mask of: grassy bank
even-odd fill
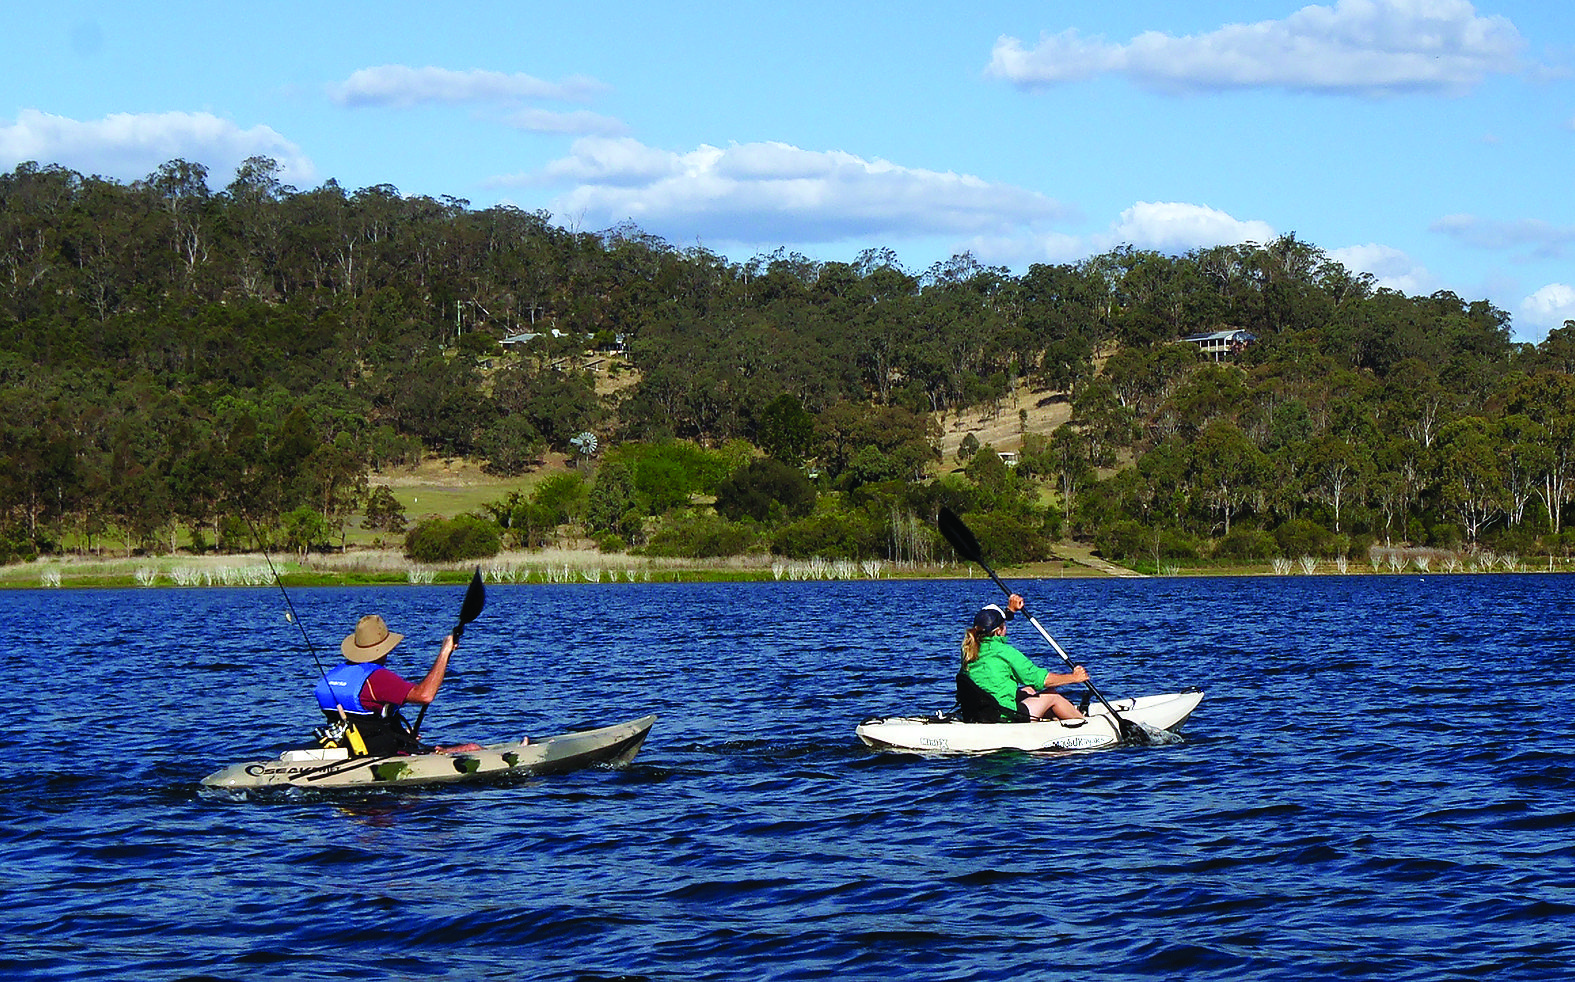
[[[764,555],[708,560],[661,559],[567,549],[503,553],[491,559],[437,566],[414,563],[393,550],[353,549],[342,554],[314,555],[302,562],[298,557],[266,556],[260,553],[229,555],[174,555],[135,557],[54,557],[0,568],[0,588],[183,587],[272,586],[276,577],[287,586],[464,583],[478,567],[489,582],[529,584],[887,579],[976,575],[961,565],[897,566],[889,562],[788,561]]]
[[[0,567],[0,588],[64,588],[272,586],[276,576],[287,586],[345,586],[444,583],[464,583],[479,566],[488,582],[524,584],[832,580],[927,578],[973,578],[983,575],[976,567],[958,563],[916,565],[885,562],[789,561],[763,554],[710,560],[663,559],[603,553],[588,548],[506,552],[488,560],[440,566],[415,564],[393,549],[353,548],[341,554],[313,555],[304,562],[294,556],[237,555],[85,556],[54,557]],[[1488,554],[1460,555],[1424,550],[1390,550],[1361,561],[1311,558],[1254,562],[1207,560],[1140,562],[1130,568],[1107,563],[1084,548],[1062,544],[1057,559],[996,570],[1007,580],[1097,577],[1424,575],[1500,572],[1575,572],[1575,561],[1562,557],[1513,557]]]

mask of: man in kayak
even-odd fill
[[[383,618],[375,614],[361,617],[354,632],[345,638],[340,647],[346,662],[322,675],[313,692],[328,722],[329,738],[346,740],[353,752],[377,755],[430,752],[446,753],[479,750],[481,746],[471,743],[452,747],[422,748],[398,710],[407,703],[427,705],[434,699],[444,679],[455,642],[453,635],[447,635],[429,672],[419,683],[410,683],[385,666],[388,654],[403,640],[403,635],[389,631]]]
[[[1070,674],[1058,675],[1038,666],[1005,640],[1006,624],[1025,605],[1021,595],[1011,594],[1005,610],[994,604],[981,608],[962,640],[963,669],[959,674],[959,701],[967,708],[962,690],[969,680],[1000,706],[1002,719],[1042,719],[1049,715],[1059,719],[1079,719],[1084,715],[1066,698],[1050,690],[1055,687],[1088,681],[1089,675],[1083,666],[1075,666]]]

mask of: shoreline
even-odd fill
[[[442,565],[415,564],[396,550],[356,549],[345,553],[279,557],[257,552],[224,555],[84,556],[48,557],[0,567],[0,589],[186,588],[284,586],[288,587],[462,584],[479,568],[488,583],[567,584],[877,580],[974,578],[981,572],[962,562],[920,564],[885,561],[787,560],[766,555],[697,560],[607,554],[585,549],[508,551],[487,559]],[[1575,560],[1546,557],[1546,563],[1524,562],[1510,556],[1435,563],[1418,559],[1380,563],[1314,559],[1213,565],[1163,564],[1153,573],[1122,566],[1067,549],[1057,559],[998,570],[1004,576],[1023,580],[1211,577],[1416,576],[1503,573],[1575,573]]]

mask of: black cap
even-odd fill
[[[999,605],[991,604],[980,609],[974,618],[974,627],[984,633],[992,632],[1014,617],[1012,612],[1003,610]]]

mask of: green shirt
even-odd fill
[[[1047,670],[1036,665],[1001,636],[990,635],[981,640],[979,657],[968,665],[968,672],[973,681],[1005,708],[1011,710],[1016,708],[1016,689],[1027,684],[1037,689],[1043,686],[1049,674]]]

